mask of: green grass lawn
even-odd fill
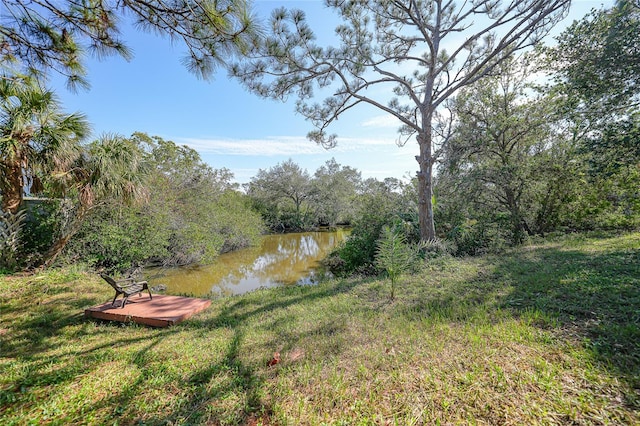
[[[95,275],[69,269],[51,271],[30,277],[0,277],[0,424],[211,424],[215,425],[426,424],[532,425],[537,424],[640,424],[640,233],[600,238],[575,237],[523,247],[503,255],[464,259],[436,259],[419,274],[401,279],[394,302],[389,300],[389,282],[372,279],[335,280],[315,286],[272,289],[214,301],[209,309],[179,325],[165,329],[100,322],[83,318],[83,309],[112,299],[110,288]],[[275,351],[281,354],[280,364],[267,367]]]

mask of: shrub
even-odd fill
[[[325,265],[334,275],[345,276],[356,273],[367,275],[373,275],[378,273],[379,269],[375,264],[377,243],[383,232],[385,226],[398,233],[403,235],[407,242],[417,242],[419,238],[419,232],[417,222],[417,211],[414,203],[406,201],[413,195],[407,193],[407,188],[401,188],[401,191],[391,190],[383,183],[378,183],[370,191],[360,197],[360,203],[349,238],[339,247],[331,253]]]
[[[391,286],[390,299],[394,300],[396,284],[399,278],[404,274],[415,268],[420,258],[419,254],[421,249],[425,245],[419,244],[413,246],[408,244],[404,234],[385,225],[381,236],[376,245],[376,251],[375,262],[376,266],[386,272],[390,280]]]
[[[26,215],[25,211],[20,211],[14,214],[0,210],[0,268],[8,270],[14,270],[18,265],[18,254],[21,244],[20,236],[24,223]]]

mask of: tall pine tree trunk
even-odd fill
[[[422,133],[418,134],[417,139],[420,150],[420,156],[415,156],[420,168],[417,174],[418,180],[418,211],[420,230],[420,236],[422,241],[430,241],[436,239],[432,198],[433,190],[433,169],[434,159],[432,153],[432,138],[430,116],[428,120],[425,124],[426,129]]]

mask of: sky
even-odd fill
[[[129,61],[115,56],[104,59],[88,58],[88,77],[91,87],[88,91],[71,92],[66,89],[64,78],[57,76],[52,77],[50,86],[58,95],[66,112],[84,112],[92,126],[94,139],[104,134],[117,134],[128,136],[137,131],[194,148],[206,163],[215,168],[226,168],[232,171],[238,183],[247,183],[261,169],[267,169],[290,159],[311,173],[334,157],[340,165],[356,168],[364,178],[382,179],[389,177],[404,179],[414,176],[418,166],[414,157],[418,154],[417,142],[411,140],[400,148],[396,143],[398,122],[371,107],[357,108],[339,119],[336,126],[329,128],[329,132],[338,134],[338,147],[327,150],[308,140],[305,135],[314,127],[295,112],[293,100],[285,103],[262,98],[250,93],[236,80],[229,78],[225,70],[220,70],[211,81],[200,80],[180,63],[185,51],[181,45],[159,36],[137,31],[131,27],[123,27],[123,38],[135,56]],[[254,11],[265,20],[273,9],[282,6],[304,10],[312,28],[322,40],[330,38],[335,27],[321,0],[293,1],[254,1]],[[593,8],[610,7],[613,1],[574,0],[569,16],[554,30],[556,34],[575,19],[580,19]]]

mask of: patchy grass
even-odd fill
[[[84,319],[82,309],[111,299],[112,293],[96,276],[68,268],[28,277],[0,276],[0,423],[4,425],[45,424],[218,424],[222,425],[355,424],[640,424],[640,233],[606,238],[575,237],[522,248],[499,257],[433,260],[420,274],[402,279],[394,301],[389,300],[388,282],[370,279],[336,280],[315,286],[272,289],[214,301],[210,309],[173,328],[161,329],[107,323]],[[280,353],[280,363],[267,367],[275,352]]]

